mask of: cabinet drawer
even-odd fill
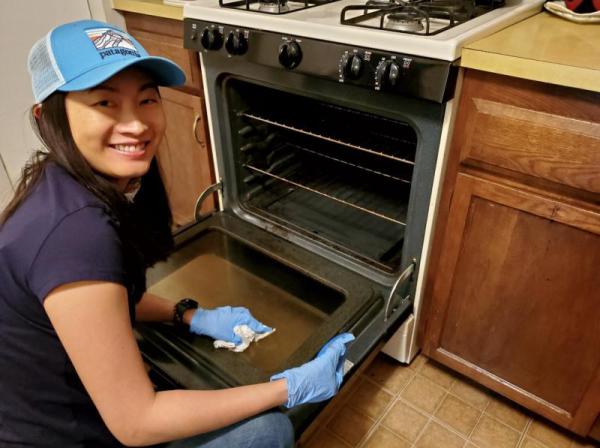
[[[150,55],[165,57],[175,62],[182,68],[186,75],[185,90],[202,96],[202,82],[199,65],[198,54],[187,50],[183,48],[183,22],[175,20],[129,13],[124,13],[128,32],[141,43]]]
[[[456,138],[461,151],[460,159],[462,164],[475,166],[497,172],[504,175],[513,175],[525,182],[549,181],[593,193],[600,193],[600,94],[469,70],[465,76],[468,80],[465,84],[461,106],[462,113],[457,124]]]

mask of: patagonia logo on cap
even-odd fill
[[[131,40],[128,35],[112,28],[96,28],[94,29],[89,29],[85,31],[99,53],[102,59],[110,56],[117,55],[142,57]]]

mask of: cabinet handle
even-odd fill
[[[194,138],[196,142],[202,145],[204,145],[204,142],[199,139],[197,134],[197,130],[198,124],[201,120],[202,116],[201,114],[196,114],[194,121],[193,128],[193,132]]]

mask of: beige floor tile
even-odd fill
[[[431,414],[433,413],[446,394],[446,390],[424,377],[419,372],[413,379],[409,385],[404,390],[401,394],[403,398],[415,406]]]
[[[457,377],[448,369],[432,360],[430,360],[425,364],[423,365],[419,371],[420,374],[424,376],[433,381],[444,388],[447,389],[455,382]]]
[[[491,398],[485,388],[465,379],[459,378],[450,388],[451,392],[472,406],[480,410],[484,410]]]
[[[410,441],[414,442],[417,438],[419,434],[428,421],[428,417],[410,407],[406,404],[398,400],[393,406],[383,420],[383,424],[388,428]]]
[[[369,438],[363,448],[411,448],[411,443],[401,438],[383,426],[379,426],[375,431]]]
[[[363,438],[374,424],[374,420],[359,412],[351,408],[347,407],[338,412],[328,425],[328,429],[347,442],[351,445],[354,446]]]
[[[423,365],[428,361],[428,359],[425,355],[421,354],[418,354],[409,365],[408,367],[416,371],[420,370]]]
[[[306,448],[346,448],[350,447],[350,446],[325,429],[326,430],[322,430],[313,438],[310,441],[306,446]]]
[[[367,380],[363,380],[352,395],[347,402],[347,404],[375,419],[379,418],[383,413],[388,404],[392,401],[393,397],[391,394],[385,391],[379,386]]]
[[[571,444],[571,436],[557,428],[538,420],[533,420],[527,431],[527,435],[548,446],[548,448],[569,448]]]
[[[405,387],[415,373],[415,370],[401,364],[397,361],[385,355],[379,354],[371,366],[366,369],[364,375],[385,388],[395,393],[397,393]]]
[[[471,440],[482,448],[512,448],[516,447],[520,437],[519,433],[506,425],[490,418],[484,415],[480,420],[471,435]]]
[[[519,448],[549,448],[532,438],[528,437],[526,437],[521,444]]]
[[[457,398],[449,394],[446,397],[440,408],[436,411],[435,416],[450,426],[466,436],[469,435],[475,426],[482,412],[463,402]]]
[[[530,418],[525,412],[525,411],[515,405],[500,397],[494,397],[486,409],[485,413],[499,420],[520,432],[524,430],[526,425]]]
[[[421,435],[415,446],[417,448],[462,448],[466,441],[466,440],[462,438],[438,424],[432,421],[430,422]]]

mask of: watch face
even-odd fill
[[[186,298],[181,300],[176,304],[173,319],[176,324],[183,324],[183,316],[184,312],[190,309],[198,309],[198,304],[194,299]]]

